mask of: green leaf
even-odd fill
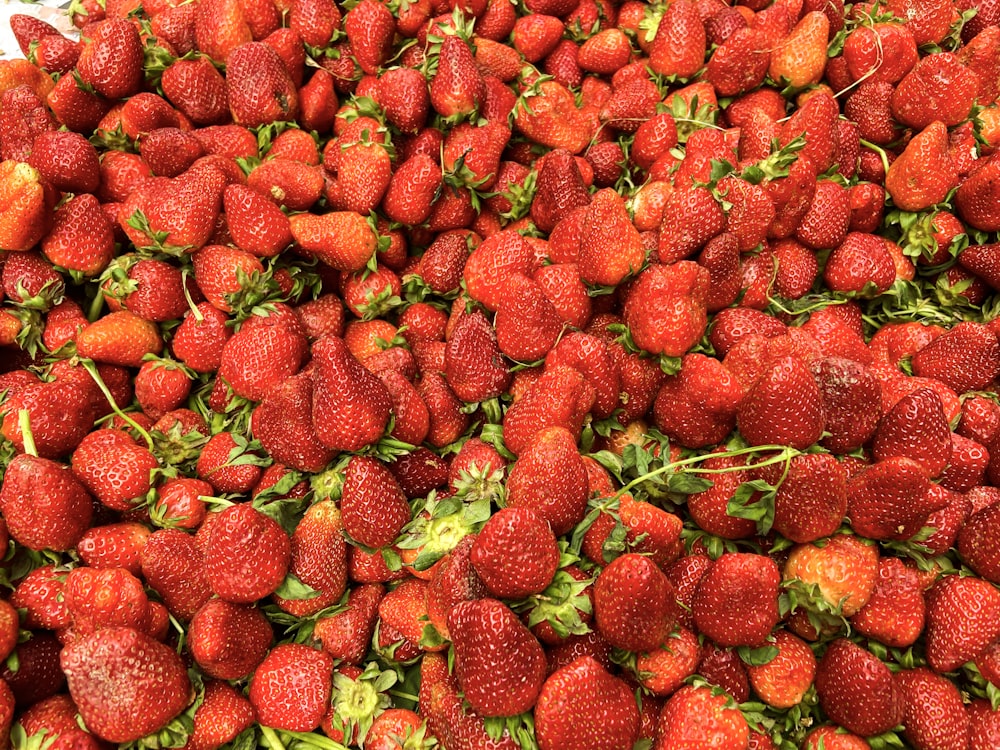
[[[304,583],[293,573],[290,571],[274,593],[274,595],[282,599],[289,600],[307,600],[315,598],[321,595],[320,591],[316,590]]]

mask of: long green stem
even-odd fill
[[[754,466],[764,466],[783,461],[788,461],[797,455],[801,455],[799,450],[782,445],[764,445],[760,446],[751,446],[721,453],[704,453],[674,462],[667,463],[656,469],[634,479],[620,489],[614,496],[618,497],[630,491],[637,486],[650,479],[706,460],[713,457],[718,458],[732,457],[767,451],[780,451],[779,456],[772,457]],[[704,473],[727,473],[737,470],[733,468],[720,470],[698,469]],[[737,467],[741,468],[753,468],[751,467]]]
[[[91,360],[81,360],[81,364],[95,382],[104,395],[115,414],[124,420],[140,434],[151,451],[153,450],[154,446],[153,440],[147,431],[126,413],[121,410],[110,391],[97,370],[95,363]]]

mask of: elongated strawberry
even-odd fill
[[[346,470],[341,504],[344,529],[352,538],[365,545],[375,548],[389,546],[396,538],[411,516],[409,505],[403,492],[389,470],[375,458],[355,456],[351,458]]]
[[[461,317],[451,333],[445,355],[445,376],[452,389],[458,397],[467,402],[476,402],[497,396],[505,391],[510,381],[510,373],[503,360],[496,333],[481,312],[474,311]]]
[[[528,507],[548,522],[557,535],[563,534],[581,520],[585,511],[587,491],[586,469],[577,451],[575,439],[564,426],[545,426],[532,436],[519,454],[519,460],[512,466],[507,485],[507,507]]]
[[[595,596],[594,607],[597,629],[611,645],[631,651],[646,651],[661,646],[677,618],[673,584],[651,560],[639,554],[629,553],[615,559],[598,575],[594,592]]]
[[[818,664],[816,678],[816,689],[823,709],[833,720],[852,731],[865,736],[875,735],[893,728],[902,721],[905,703],[904,695],[895,682],[889,669],[867,650],[845,639],[838,639],[831,644]]]
[[[137,29],[132,23],[122,18],[108,18],[95,27],[77,62],[77,70],[82,81],[91,86],[100,94],[110,99],[125,98],[139,91],[143,75],[143,48]]]

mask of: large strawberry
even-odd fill
[[[66,550],[74,548],[90,525],[93,513],[91,496],[65,464],[25,453],[15,457],[6,468],[3,485],[0,489],[0,505],[10,536],[18,543],[34,550]]]
[[[91,86],[101,95],[111,99],[125,98],[139,92],[143,77],[143,46],[135,25],[123,18],[110,18],[103,21],[93,29],[77,63],[77,71],[82,82]]]
[[[264,42],[248,42],[233,49],[226,58],[226,89],[229,108],[235,123],[249,127],[294,119],[298,112],[298,92],[286,68],[278,54]]]
[[[318,727],[328,706],[332,689],[333,658],[325,652],[303,644],[285,643],[272,649],[254,672],[251,682],[249,697],[258,721],[264,726],[299,732],[310,732]]]
[[[700,580],[695,592],[692,608],[695,626],[700,633],[722,646],[754,646],[763,642],[780,619],[777,598],[781,576],[777,564],[767,557],[749,553],[728,553],[717,559]]]
[[[661,645],[676,621],[677,607],[674,597],[674,586],[658,567],[646,557],[635,553],[628,553],[615,559],[599,574],[595,586],[594,610],[597,629],[606,640],[616,647],[631,651],[648,651]]]
[[[670,265],[654,265],[642,272],[631,287],[625,305],[625,320],[636,346],[649,353],[673,357],[681,357],[698,342],[707,327],[706,301],[710,277],[706,269],[690,261],[681,261]]]
[[[131,628],[114,627],[102,629],[65,647],[60,656],[60,664],[67,677],[70,692],[87,727],[105,740],[122,743],[137,740],[162,728],[188,705],[192,698],[192,687],[182,660],[173,649]]]
[[[925,632],[927,661],[932,669],[940,673],[951,671],[977,656],[997,637],[1000,630],[997,614],[1000,609],[1000,593],[990,582],[974,577],[963,577],[951,575],[940,578],[927,593],[927,623]]]
[[[904,696],[887,667],[874,654],[846,639],[839,639],[830,644],[817,666],[816,687],[821,706],[830,718],[850,730],[864,736],[875,735],[893,728],[902,721],[905,702]]]
[[[284,579],[290,565],[291,555],[290,539],[278,523],[246,502],[227,507],[212,524],[207,540],[205,555],[205,575],[214,592],[222,598],[235,603],[248,603],[253,602],[275,591]]]
[[[484,716],[514,716],[533,707],[539,696],[546,673],[546,663],[542,647],[527,628],[507,606],[496,599],[484,598],[457,604],[447,617],[455,651],[455,667],[458,683],[473,709]]]

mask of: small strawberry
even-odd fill
[[[254,723],[255,719],[252,706],[242,693],[224,682],[213,680],[206,682],[203,700],[195,711],[193,719],[193,729],[188,739],[188,747],[192,750],[210,750],[230,742]]]
[[[376,459],[369,457],[354,456],[349,461],[345,474],[341,503],[344,530],[355,540],[369,547],[377,548],[389,546],[398,536],[403,527],[411,518],[410,507],[403,492],[389,470]]]

